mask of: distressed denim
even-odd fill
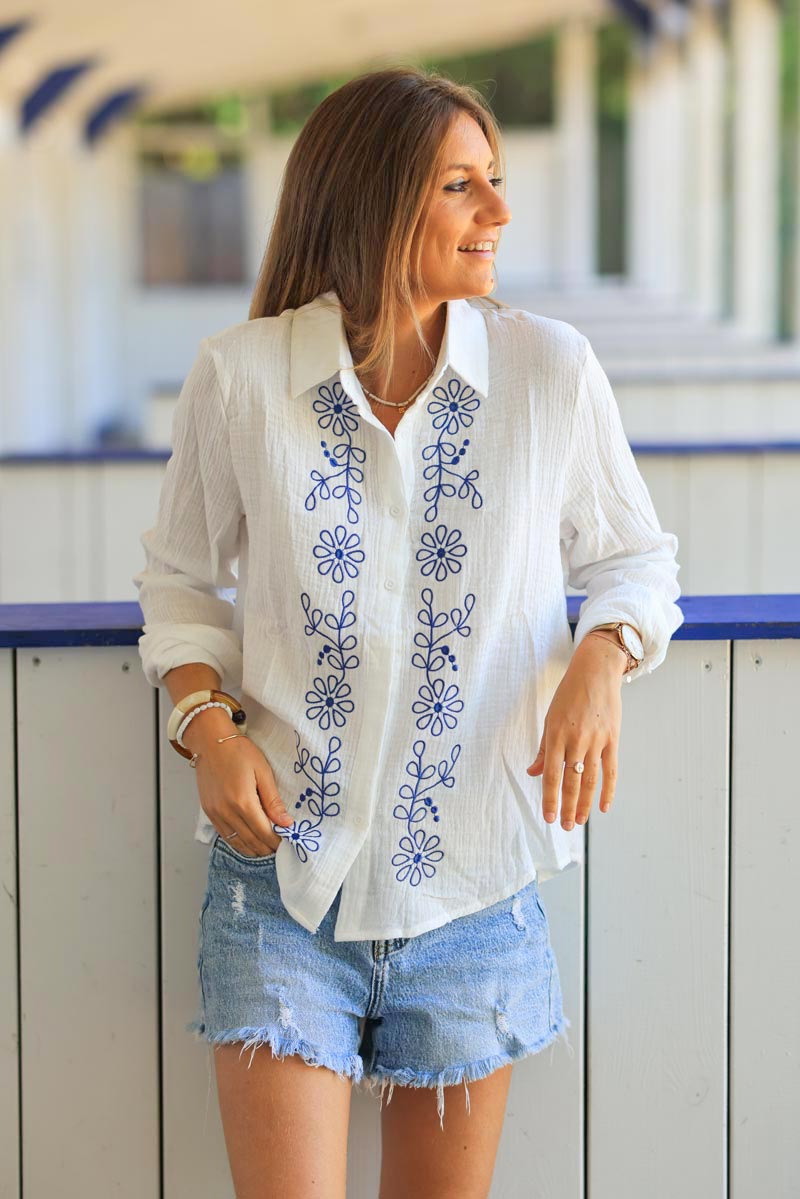
[[[412,938],[334,942],[333,933],[340,892],[315,934],[290,917],[280,898],[274,854],[248,859],[217,834],[210,851],[207,889],[200,913],[197,954],[200,999],[197,1018],[185,1028],[210,1043],[243,1042],[243,1049],[269,1044],[274,1058],[298,1053],[308,1064],[326,1067],[375,1093],[389,1085],[389,1102],[395,1085],[437,1088],[437,1109],[443,1130],[444,1087],[464,1083],[469,1112],[468,1082],[482,1078],[505,1064],[539,1051],[561,1037],[572,1055],[566,1031],[571,1022],[563,1015],[560,982],[546,915],[535,878],[513,896]]]

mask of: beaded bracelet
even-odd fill
[[[216,707],[225,709],[232,720],[233,714],[232,708],[226,703],[218,701],[211,701],[202,704],[192,709],[184,719],[179,727],[176,738],[178,744],[185,749],[190,748],[184,745],[183,736],[188,725],[195,716],[200,712],[206,709]]]

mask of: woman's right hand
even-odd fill
[[[212,824],[227,842],[235,831],[234,847],[246,856],[260,857],[276,851],[281,839],[272,829],[272,823],[289,826],[294,823],[279,795],[272,769],[264,755],[246,734],[218,743],[217,738],[231,736],[233,726],[228,716],[220,710],[208,709],[194,718],[186,732],[184,744],[199,755],[196,765],[196,779],[201,806]]]

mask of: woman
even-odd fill
[[[248,320],[206,338],[181,392],[156,526],[142,535],[148,567],[135,577],[145,621],[140,650],[147,679],[167,686],[173,703],[169,739],[195,769],[200,805],[195,837],[212,845],[200,927],[201,1010],[191,1027],[213,1044],[221,1114],[237,1197],[344,1196],[351,1083],[387,1086],[380,1198],[488,1194],[514,1061],[566,1036],[559,979],[537,883],[583,860],[583,834],[602,766],[601,812],[613,804],[621,714],[620,679],[639,678],[659,665],[680,622],[675,537],[662,531],[627,442],[607,379],[586,338],[569,324],[489,301],[498,237],[512,215],[502,195],[500,131],[478,92],[417,68],[390,68],[357,77],[323,100],[292,148]],[[566,613],[564,582],[588,592],[572,642]],[[444,1106],[444,1092],[464,1083],[466,1103]]]

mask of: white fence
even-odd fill
[[[131,577],[145,564],[140,533],[155,521],[167,453],[133,451],[94,456],[70,455],[0,460],[0,603],[111,602],[137,600]],[[800,442],[771,448],[762,441],[740,449],[709,443],[701,447],[633,446],[637,463],[652,496],[662,527],[678,536],[679,583],[686,594],[786,593],[800,591],[800,539],[796,530],[800,499]]]
[[[541,885],[561,975],[574,1058],[561,1043],[516,1064],[492,1193],[494,1199],[626,1199],[795,1197],[800,1170],[796,1124],[800,1101],[800,974],[796,930],[800,877],[797,816],[800,787],[793,751],[800,738],[800,596],[682,599],[687,617],[656,674],[623,691],[623,727],[615,803],[607,816],[593,808],[587,827],[587,864]],[[0,1043],[5,1081],[0,1091],[0,1194],[9,1198],[232,1199],[209,1048],[184,1031],[197,1006],[196,936],[208,860],[207,848],[193,839],[197,801],[193,774],[165,740],[169,696],[148,686],[139,667],[136,607],[0,609],[0,868],[6,901],[0,907]],[[354,1091],[349,1144],[349,1197],[371,1199],[377,1196],[380,1149],[378,1100]]]

